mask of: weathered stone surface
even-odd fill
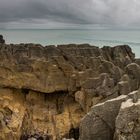
[[[126,100],[127,96],[123,95],[119,97],[118,97],[115,99],[109,100],[103,103],[95,105],[87,115],[82,119],[80,126],[80,140],[112,140],[113,138],[115,126],[115,120],[117,116],[122,102]]]
[[[113,47],[113,49],[109,47],[104,47],[102,48],[104,57],[108,60],[111,61],[112,61],[121,68],[125,68],[123,67],[127,65],[130,63],[132,63],[135,57],[135,54],[134,53],[130,53],[132,52],[130,47],[127,45],[123,45],[121,46],[117,46]]]
[[[42,92],[50,93],[52,92],[64,90],[67,91],[75,91],[81,86],[83,82],[92,77],[98,77],[102,73],[109,73],[116,83],[120,78],[123,72],[118,66],[115,62],[115,56],[109,62],[107,57],[104,57],[104,53],[108,53],[104,49],[102,50],[97,47],[88,45],[72,45],[74,44],[69,45],[54,47],[56,46],[49,46],[43,47],[37,44],[29,44],[9,45],[3,44],[0,48],[0,74],[1,78],[0,79],[1,86],[5,87],[22,88],[26,88]],[[123,51],[118,52],[120,55],[120,59],[124,59],[124,55],[128,57],[133,62],[133,53],[130,51],[127,55],[125,50],[129,48],[125,46],[121,46],[116,48]],[[113,52],[117,49],[112,48],[111,49]],[[122,66],[125,61],[120,61],[122,62]],[[109,57],[112,54],[108,54]],[[116,54],[117,55],[117,51]]]
[[[46,140],[48,136],[50,140],[51,139],[60,139],[67,134],[69,138],[69,132],[72,126],[74,127],[72,128],[77,128],[79,124],[79,120],[84,116],[84,112],[80,109],[80,105],[74,101],[74,98],[70,97],[65,93],[46,94],[23,90],[11,89],[5,88],[1,88],[0,91],[0,139],[3,140],[9,139],[14,140],[24,139],[24,137],[33,138],[37,138],[41,137]]]
[[[139,88],[140,80],[140,66],[139,65],[135,63],[130,63],[132,64],[128,64],[125,69],[126,73],[127,74],[128,74],[130,80],[129,80],[131,87],[131,91],[135,90]]]
[[[128,140],[139,140],[140,138],[140,134],[139,136],[140,130],[140,124],[139,120],[140,116],[140,91],[134,91],[127,95],[122,95],[116,98],[106,101],[106,102],[95,105],[87,115],[81,120],[80,129],[80,140]]]
[[[116,131],[114,139],[117,140],[139,140],[140,138],[140,98],[135,104],[132,99],[130,99],[122,103],[119,113],[116,119]]]
[[[128,92],[139,87],[139,78],[136,77],[136,74],[139,70],[139,65],[131,62],[135,62],[134,55],[128,46],[105,47],[100,49],[100,48],[86,44],[82,44],[78,45],[74,44],[53,46],[48,46],[44,47],[39,44],[4,44],[3,42],[0,46],[0,139],[3,140],[9,139],[14,140],[40,139],[47,140],[60,140],[64,138],[78,140],[79,136],[79,123],[86,113],[90,110],[92,106],[105,101],[105,105],[102,109],[97,105],[94,109],[98,115],[94,117],[95,123],[99,126],[104,139],[106,139],[113,136],[112,130],[114,127],[114,119],[120,107],[120,102],[118,100],[112,105],[113,100],[107,101],[106,100],[111,99],[123,94],[128,94]],[[134,75],[136,80],[137,86],[131,84],[134,78],[130,75]],[[104,121],[108,121],[109,119],[111,123],[104,124]],[[107,115],[108,108],[112,111]],[[93,121],[89,125],[93,128]],[[95,130],[94,135],[98,135]],[[89,133],[85,133],[85,138]],[[130,72],[132,68],[132,73]],[[112,118],[112,113],[114,117]]]

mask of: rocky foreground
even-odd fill
[[[48,46],[44,47],[38,44],[12,44],[8,45],[1,41],[0,48],[0,140],[63,140],[67,139],[82,140],[140,140],[140,93],[139,89],[140,81],[140,60],[136,59],[129,46],[125,45],[121,46],[99,48],[95,46],[91,46],[87,44],[78,45],[72,44],[68,45]]]

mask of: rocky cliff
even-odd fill
[[[135,56],[132,52],[130,47],[126,45],[111,47],[106,46],[102,48],[100,48],[86,44],[78,45],[74,44],[53,46],[48,46],[44,47],[38,44],[7,44],[1,43],[0,46],[0,140],[56,140],[69,139],[73,138],[78,140],[80,134],[80,140],[106,140],[104,138],[112,140],[113,136],[118,139],[126,134],[122,132],[123,126],[119,126],[121,118],[126,117],[124,112],[128,112],[130,116],[127,121],[129,123],[131,119],[131,115],[125,107],[125,102],[123,103],[124,105],[120,105],[128,95],[131,92],[139,88],[140,80],[140,70],[139,61],[135,60]],[[137,112],[137,103],[132,103],[130,104],[135,104],[134,110],[132,106],[132,110]],[[90,116],[86,115],[90,110],[94,113]],[[108,120],[99,120],[103,115]],[[117,97],[119,98],[118,103],[114,103]],[[109,119],[104,112],[109,114],[110,112]],[[131,100],[131,99],[126,101],[127,103]],[[126,125],[124,121],[122,125]],[[91,131],[95,129],[95,133]],[[136,114],[138,119],[139,114]],[[123,98],[119,97],[121,94]]]

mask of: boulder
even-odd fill
[[[81,120],[80,129],[80,140],[112,140],[114,135],[115,124],[115,120],[117,116],[122,102],[126,100],[127,98],[127,96],[125,95],[121,95],[121,96],[111,100],[109,100],[103,103],[98,104],[92,107],[91,111]]]
[[[120,110],[115,122],[115,126],[116,126],[114,138],[116,140],[139,140],[140,138],[140,98],[135,104],[132,99],[128,99],[127,101],[123,102],[120,108]]]
[[[127,140],[139,140],[140,138],[140,134],[139,136],[140,130],[140,125],[139,121],[140,115],[140,91],[135,91],[133,92],[132,92],[127,95],[122,95],[116,98],[107,101],[96,105],[92,107],[91,111],[81,120],[80,129],[80,136],[79,140]]]

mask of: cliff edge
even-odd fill
[[[139,61],[135,59],[135,56],[130,47],[126,45],[111,47],[106,46],[101,48],[87,44],[81,44],[79,45],[75,44],[52,46],[46,46],[44,47],[38,44],[9,44],[1,43],[0,46],[0,140],[29,140],[33,139],[40,140],[54,140],[69,139],[73,138],[78,140],[80,134],[80,140],[89,140],[82,137],[86,133],[90,135],[80,124],[82,118],[90,111],[92,106],[102,103],[122,95],[127,96],[131,91],[138,90],[140,82],[140,70]],[[111,137],[115,133],[116,135],[120,134],[121,129],[117,126],[116,132],[111,133]],[[86,126],[89,129],[88,123]],[[116,122],[121,120],[117,119]],[[81,127],[79,132],[79,126]],[[100,137],[98,136],[96,140]]]

